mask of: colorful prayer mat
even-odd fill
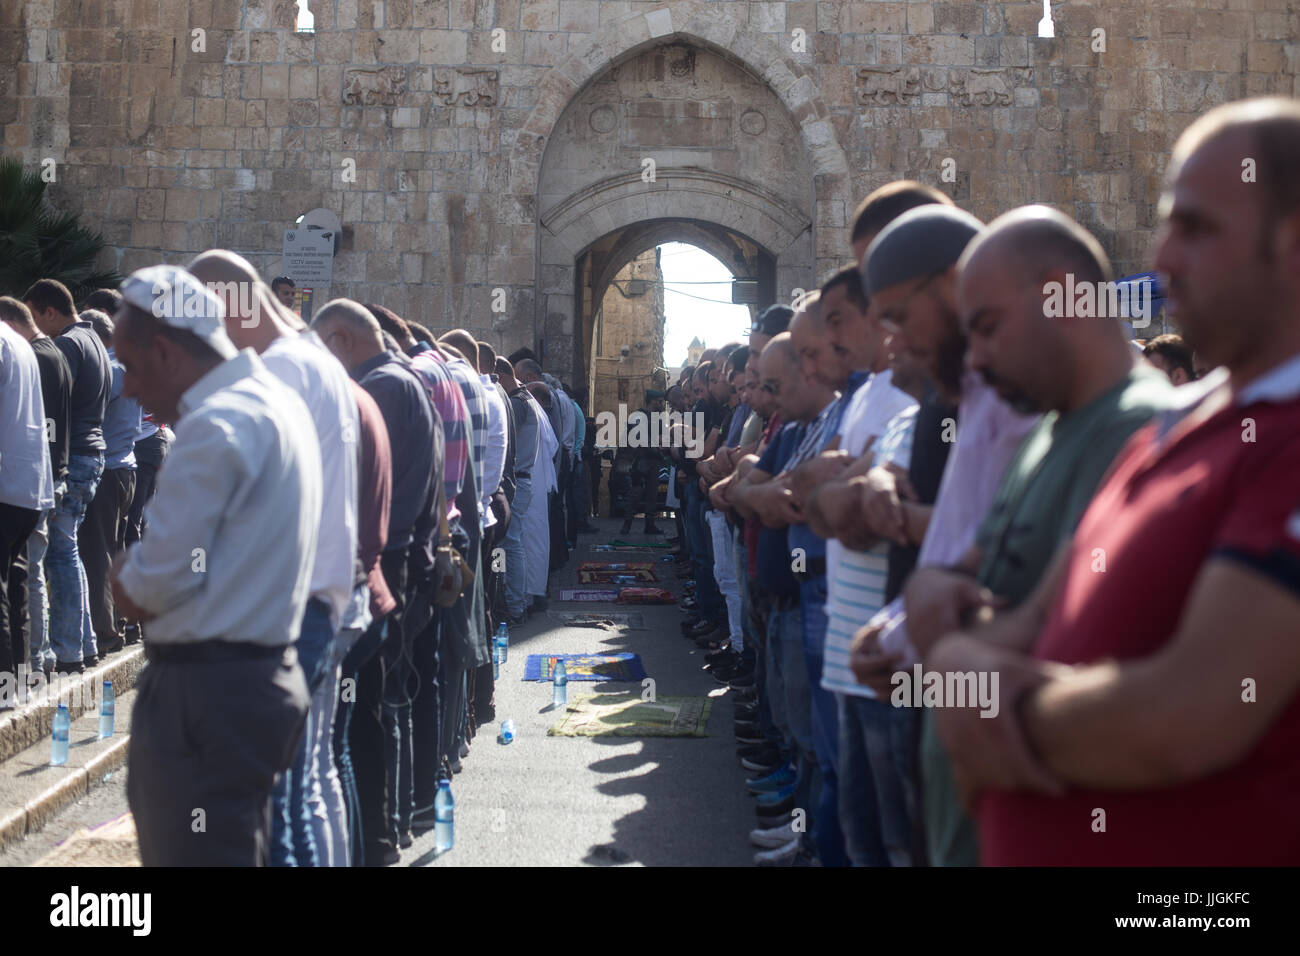
[[[645,569],[627,570],[579,570],[578,572],[579,584],[588,585],[609,584],[627,586],[645,583],[653,583],[659,580],[652,570]]]
[[[645,629],[644,616],[639,613],[612,613],[608,614],[565,611],[553,611],[548,613],[549,618],[565,626],[603,629],[608,630],[616,628],[631,629]]]
[[[704,737],[712,702],[708,697],[659,697],[652,701],[643,700],[638,693],[613,695],[579,695],[572,697],[566,707],[564,717],[548,731],[548,736]]]
[[[559,600],[564,601],[596,602],[601,601],[613,602],[618,598],[619,590],[561,589],[559,593]]]
[[[560,654],[556,655],[528,654],[522,681],[549,682],[553,679],[554,665],[558,659],[564,659],[568,680],[573,681],[616,681],[639,682],[647,676],[638,654],[632,653],[614,653],[610,654]]]

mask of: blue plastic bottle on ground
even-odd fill
[[[53,720],[53,730],[51,750],[51,765],[58,766],[66,764],[68,758],[69,746],[70,716],[66,705],[60,702]]]
[[[100,739],[112,737],[114,733],[115,713],[115,695],[112,680],[104,680],[101,702],[101,708],[99,720],[99,735]]]
[[[435,850],[440,853],[450,850],[454,844],[454,800],[450,787],[450,782],[444,779],[439,784],[439,788],[435,798]]]
[[[505,744],[511,744],[515,738],[515,725],[512,718],[508,718],[501,723],[499,739],[500,743]]]
[[[508,646],[509,640],[507,624],[500,623],[495,639],[496,646],[499,648],[500,663],[505,664],[508,659]]]
[[[567,673],[563,659],[556,659],[553,675],[553,704],[558,707],[567,704]]]

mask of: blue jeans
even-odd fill
[[[382,738],[378,733],[366,734],[362,731],[353,732],[353,719],[359,707],[381,703],[378,697],[371,702],[366,698],[362,670],[376,660],[387,631],[387,621],[380,620],[371,622],[346,652],[341,667],[340,709],[335,731],[336,756],[348,814],[350,862],[352,866],[364,866],[367,839],[370,835],[366,829],[368,822],[363,811],[361,778],[352,748],[353,733],[363,734],[372,751],[382,750]],[[370,779],[366,781],[371,802],[376,778],[383,782],[382,753],[362,753],[360,760],[366,761]],[[362,721],[371,723],[378,731],[377,709],[367,708],[375,712],[362,714]]]
[[[44,571],[44,558],[48,548],[50,525],[54,515],[53,510],[42,514],[36,529],[28,540],[29,592],[29,615],[31,623],[30,662],[32,672],[42,671],[45,665],[53,666],[55,661],[50,642],[49,631],[49,610],[46,579]]]
[[[307,720],[292,763],[277,781],[272,797],[272,825],[271,860],[272,866],[293,866],[316,867],[319,863],[313,830],[313,817],[325,814],[317,750],[321,742],[321,722],[323,715],[313,706],[308,713]],[[335,635],[330,619],[330,606],[316,597],[307,601],[296,647],[309,692],[313,696],[326,670],[330,645]]]
[[[784,755],[789,756],[791,736],[786,710],[786,697],[783,676],[783,659],[781,649],[781,637],[778,625],[778,615],[783,613],[769,603],[766,623],[767,627],[762,674],[764,689],[760,696],[767,703],[768,717],[779,738],[778,747]]]
[[[72,665],[97,654],[96,640],[91,619],[88,579],[77,547],[77,536],[104,470],[104,455],[70,455],[65,493],[58,502],[49,525],[49,543],[45,558],[50,610],[50,644],[57,660]]]
[[[330,693],[332,697],[319,771],[324,785],[327,808],[333,830],[334,845],[329,848],[329,866],[351,866],[355,835],[361,833],[355,775],[348,746],[348,730],[352,709],[349,702],[355,699],[355,671],[345,669],[351,658],[351,652],[371,623],[368,586],[362,584],[354,590],[353,599],[330,646],[323,679],[318,693]],[[318,842],[318,849],[323,857],[326,851]]]
[[[925,865],[924,841],[921,824],[918,765],[922,710],[918,708],[893,706],[887,702],[873,701],[872,718],[864,724],[869,763],[875,784],[882,839],[892,867]]]
[[[876,787],[867,740],[870,727],[886,719],[890,705],[874,699],[836,693],[839,710],[840,751],[839,762],[839,804],[840,820],[847,850],[853,866],[890,866],[890,860],[884,845]]]
[[[844,845],[844,836],[839,822],[838,787],[839,736],[837,707],[834,695],[821,687],[824,643],[828,620],[823,609],[827,591],[826,577],[822,576],[801,584],[801,606],[803,617],[803,638],[806,667],[809,674],[813,724],[813,745],[817,760],[815,784],[816,809],[811,836],[823,866],[848,866]]]
[[[705,498],[693,481],[687,485],[687,502],[686,525],[696,587],[695,596],[700,615],[707,620],[720,620],[724,610],[722,597],[713,574],[711,552],[712,536],[705,520]]]
[[[802,609],[796,606],[788,610],[773,610],[769,627],[769,639],[776,638],[784,696],[785,717],[791,738],[790,743],[796,764],[795,807],[803,809],[815,825],[814,786],[818,763],[814,748],[811,690],[807,665],[804,657],[802,639]],[[811,849],[811,835],[805,837]]]
[[[733,558],[738,590],[740,595],[741,637],[739,644],[733,640],[733,650],[752,660],[754,656],[754,639],[751,620],[749,582],[747,570],[747,549],[744,542],[743,526],[733,537]]]

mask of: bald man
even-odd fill
[[[732,491],[732,499],[740,513],[758,517],[764,525],[758,543],[758,584],[770,605],[761,693],[769,700],[773,729],[761,724],[759,730],[774,745],[769,754],[778,767],[787,759],[794,763],[796,772],[793,806],[807,810],[813,831],[791,831],[788,842],[756,857],[759,864],[785,864],[815,855],[814,832],[821,833],[816,807],[820,802],[809,664],[803,641],[803,612],[795,569],[808,570],[806,559],[793,559],[787,529],[802,522],[802,515],[791,500],[791,493],[778,479],[802,448],[815,447],[836,395],[822,379],[807,372],[789,331],[771,338],[760,356],[762,387],[771,395],[785,424],[768,445],[763,455]]]
[[[1190,344],[1223,369],[1177,391],[1178,404],[1132,438],[1097,491],[1060,556],[1019,611],[1001,615],[975,633],[951,634],[930,653],[932,668],[1001,672],[998,717],[944,713],[939,728],[965,792],[978,795],[981,859],[995,865],[1290,865],[1300,860],[1300,827],[1291,784],[1300,772],[1300,647],[1300,534],[1295,477],[1300,465],[1300,116],[1300,103],[1291,98],[1261,98],[1217,107],[1189,126],[1173,148],[1153,265],[1170,280],[1170,314]],[[1108,812],[1108,833],[1095,832],[1098,806]],[[1242,177],[1242,157],[1256,158],[1255,176]]]
[[[227,250],[208,250],[194,259],[187,269],[224,302],[226,332],[237,348],[250,348],[259,353],[268,370],[303,399],[311,414],[322,457],[323,496],[311,592],[296,647],[313,700],[303,740],[291,769],[282,776],[274,793],[272,865],[329,866],[342,843],[343,820],[328,815],[319,773],[320,753],[330,732],[325,716],[335,696],[335,688],[322,686],[330,645],[342,625],[356,588],[358,429],[358,412],[346,371],[324,346],[321,339],[278,302],[247,260]]]
[[[272,866],[326,866],[342,844],[342,819],[332,819],[326,811],[322,780],[316,770],[331,728],[324,726],[335,688],[321,688],[330,644],[340,629],[356,588],[356,526],[357,414],[346,372],[318,337],[276,300],[248,261],[228,250],[208,250],[191,261],[188,271],[224,302],[226,333],[237,348],[257,351],[267,369],[301,397],[311,414],[320,450],[324,487],[311,592],[296,648],[313,702],[295,764],[280,779],[274,792]]]
[[[964,369],[967,348],[955,302],[956,265],[963,250],[984,229],[978,219],[951,206],[926,203],[891,220],[871,243],[861,268],[864,289],[881,323],[894,334],[894,347],[907,349],[926,371],[940,395],[959,403],[955,416],[936,424],[943,440],[953,443],[933,510],[922,523],[907,522],[904,527],[873,525],[863,503],[865,487],[850,484],[847,499],[818,505],[846,545],[868,550],[844,550],[837,579],[851,585],[854,575],[870,575],[874,586],[862,592],[850,617],[838,597],[832,604],[827,646],[835,650],[842,666],[845,643],[851,648],[860,635],[845,635],[835,622],[855,628],[867,619],[888,652],[898,652],[897,666],[908,667],[919,655],[908,641],[907,617],[900,597],[880,607],[888,562],[871,535],[920,545],[918,564],[950,565],[966,553],[1007,466],[1035,419],[1011,409],[976,373]],[[828,653],[823,682],[839,673],[837,693],[839,731],[840,817],[849,855],[855,865],[913,865],[925,857],[920,833],[915,764],[907,756],[914,752],[918,726],[916,712],[894,707],[869,685],[855,692]],[[865,484],[871,475],[851,479]]]
[[[907,586],[922,619],[956,623],[981,602],[979,588],[986,588],[1014,609],[1029,596],[1063,544],[1070,539],[1098,485],[1129,438],[1155,414],[1173,405],[1174,391],[1162,374],[1146,366],[1129,345],[1117,316],[1050,316],[1044,290],[1069,281],[1077,290],[1090,283],[1104,300],[1104,284],[1114,279],[1109,260],[1097,240],[1069,217],[1043,206],[1030,206],[1003,215],[968,246],[958,264],[957,299],[961,323],[969,345],[968,364],[1014,408],[1043,416],[1012,460],[971,548],[951,569],[932,567],[918,569]],[[978,865],[979,858],[973,822],[965,815],[941,745],[928,722],[922,742],[922,791],[933,863],[941,865]],[[931,627],[913,625],[911,638],[924,653],[943,635]]]
[[[423,384],[403,359],[386,349],[378,322],[365,307],[348,299],[336,299],[323,306],[313,319],[312,328],[378,406],[391,439],[393,476],[387,541],[379,563],[397,605],[384,621],[374,622],[353,648],[351,664],[359,668],[350,743],[356,769],[363,835],[360,853],[354,852],[354,865],[382,866],[400,859],[399,811],[404,798],[409,808],[411,781],[399,773],[403,753],[410,745],[408,681],[415,633],[405,620],[417,583],[411,581],[409,556],[430,550],[436,529],[437,486],[433,475],[442,473],[442,426]]]

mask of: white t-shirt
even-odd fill
[[[355,574],[358,526],[358,410],[347,372],[313,330],[276,338],[260,357],[267,370],[302,398],[312,418],[323,467],[321,508],[315,560],[311,580],[311,595],[330,604],[332,625],[337,628],[351,599]]]
[[[892,371],[888,369],[875,374],[854,393],[841,421],[839,433],[839,448],[856,457],[860,456],[884,433],[891,419],[908,408],[917,406],[916,399],[892,385]],[[832,588],[836,569],[846,550],[836,538],[827,542],[827,567],[828,589]],[[832,601],[834,592],[828,590]]]
[[[867,551],[858,551],[845,548],[836,540],[839,556],[833,570],[828,560],[827,632],[824,648],[822,686],[825,690],[857,696],[874,696],[870,689],[858,683],[849,666],[851,642],[855,633],[883,605],[888,572],[888,542],[881,542]],[[892,463],[904,469],[910,466],[910,455],[918,405],[913,401],[891,419],[878,439],[873,439],[879,463]]]

